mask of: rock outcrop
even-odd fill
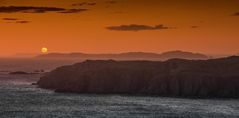
[[[144,94],[165,96],[186,97],[222,97],[239,98],[239,57],[233,56],[234,57],[206,60],[192,60],[174,59],[163,62],[161,61],[120,61],[106,60],[108,61],[99,60],[93,61],[89,60],[82,63],[78,63],[74,65],[60,67],[42,77],[37,83],[40,88],[53,89],[57,92],[66,92],[87,93],[110,94],[112,93],[117,94]]]

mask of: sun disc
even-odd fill
[[[44,47],[41,49],[42,54],[43,53],[47,53],[48,52],[48,48]]]

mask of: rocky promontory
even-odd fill
[[[90,60],[72,65],[60,67],[42,77],[37,83],[40,88],[52,89],[58,92],[92,93],[101,94],[137,94],[156,95],[163,96],[186,97],[219,97],[239,98],[239,57],[234,56],[226,58],[205,60],[193,60],[173,59],[166,61],[125,61],[103,60]]]

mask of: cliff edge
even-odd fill
[[[40,88],[53,89],[57,92],[73,92],[80,93],[117,94],[144,94],[165,96],[186,97],[206,97],[239,98],[239,57],[233,56],[234,57],[206,60],[193,60],[173,59],[166,61],[129,61],[99,60],[88,60],[84,62],[75,64],[73,65],[60,67],[42,77],[37,83]]]

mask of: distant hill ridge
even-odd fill
[[[149,58],[156,59],[161,59],[163,60],[175,58],[188,59],[208,59],[208,56],[200,53],[196,53],[181,51],[168,51],[170,52],[166,52],[159,54],[155,53],[141,52],[131,52],[115,54],[96,54],[78,53],[51,53],[37,56],[37,58],[78,58],[95,59],[93,58],[99,59],[103,58],[112,59],[132,59],[139,59],[137,58],[146,59],[151,59]]]

